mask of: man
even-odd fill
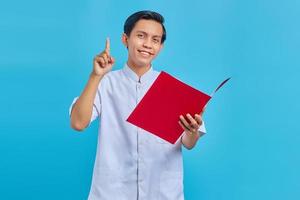
[[[89,196],[89,200],[132,200],[141,199],[154,200],[158,199],[179,200],[184,199],[183,192],[183,174],[181,144],[189,149],[193,148],[203,131],[201,115],[194,115],[178,116],[179,122],[184,132],[181,138],[174,145],[170,144],[148,132],[127,122],[127,118],[158,76],[159,72],[153,70],[151,62],[158,55],[163,46],[166,36],[166,31],[164,25],[164,19],[160,14],[150,11],[140,11],[132,15],[126,20],[122,37],[122,42],[128,50],[128,59],[123,69],[114,71],[110,71],[116,60],[110,55],[110,40],[106,40],[105,50],[94,58],[93,69],[87,84],[80,97],[75,99],[71,107],[71,126],[76,130],[80,131],[87,127],[91,121],[99,117],[101,122],[99,131],[97,151],[91,188]]]

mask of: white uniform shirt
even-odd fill
[[[181,141],[180,139],[173,145],[146,131],[133,125],[126,120],[160,73],[151,68],[140,78],[126,65],[123,69],[109,72],[104,76],[99,85],[97,93],[94,101],[93,112],[91,121],[100,118],[97,150],[94,167],[92,183],[88,199],[91,200],[183,200],[183,168],[181,146]],[[70,112],[73,105],[76,101],[76,97],[70,108]],[[200,129],[205,132],[204,124]]]

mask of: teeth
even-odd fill
[[[145,55],[149,55],[151,54],[145,51],[141,51],[139,52]]]

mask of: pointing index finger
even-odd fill
[[[110,40],[107,36],[105,48],[105,51],[109,56],[110,52]]]

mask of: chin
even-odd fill
[[[144,67],[145,66],[151,65],[151,60],[149,61],[141,60],[137,62],[136,62],[138,66]]]

